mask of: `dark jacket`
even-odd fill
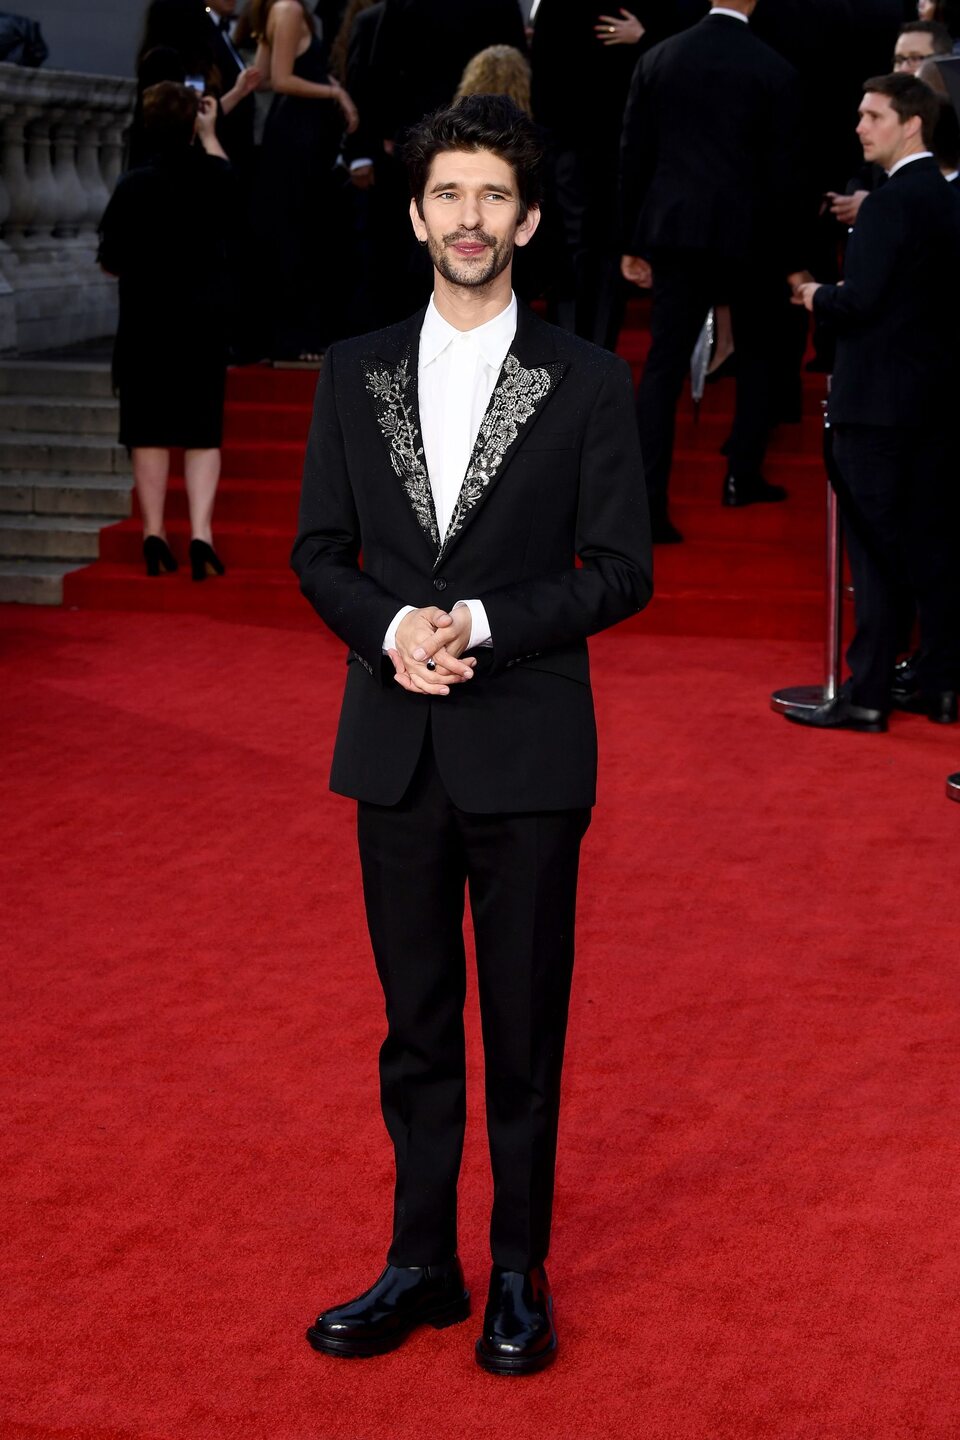
[[[934,159],[911,161],[863,201],[848,245],[843,286],[821,285],[814,297],[814,315],[836,333],[836,356],[829,406],[831,421],[836,424],[921,426],[950,418],[956,403],[959,321],[955,276],[960,258],[960,197],[944,180]]]
[[[479,434],[461,499],[442,548],[437,534],[418,418],[417,355],[422,312],[397,326],[331,347],[321,373],[304,473],[299,532],[291,559],[306,597],[351,651],[331,784],[339,792],[377,804],[396,804],[411,779],[430,723],[436,761],[448,793],[459,808],[480,814],[589,807],[595,799],[596,742],[586,637],[643,608],[652,590],[649,529],[629,369],[622,360],[545,323],[521,306],[518,329]],[[411,695],[392,682],[393,668],[380,649],[389,623],[404,603],[419,607],[477,598],[486,608],[494,645],[479,649],[476,676],[440,700]]]
[[[625,115],[621,156],[621,206],[624,251],[650,258],[663,251],[701,251],[723,260],[743,260],[761,254],[789,268],[791,240],[796,221],[792,187],[795,180],[799,106],[798,83],[794,69],[735,18],[712,14],[693,27],[657,45],[642,58],[634,74]]]
[[[384,13],[377,32],[372,60],[381,94],[380,105],[386,138],[395,138],[429,112],[452,101],[467,63],[476,53],[493,44],[507,44],[526,51],[525,31],[518,0],[401,0],[386,0]]]

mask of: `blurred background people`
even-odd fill
[[[355,132],[360,118],[349,94],[331,73],[312,13],[300,0],[251,0],[251,24],[258,43],[257,64],[275,95],[263,131],[255,213],[260,268],[260,302],[268,353],[275,362],[316,364],[329,342],[342,333],[341,284],[338,273],[342,178],[335,169],[343,133]]]
[[[190,560],[194,580],[225,570],[213,547],[212,516],[219,477],[230,297],[228,252],[235,211],[234,177],[216,134],[217,106],[212,97],[202,99],[193,88],[167,81],[148,88],[143,97],[143,124],[154,160],[122,176],[101,221],[99,259],[104,269],[119,278],[119,320],[114,353],[114,379],[120,402],[120,442],[131,451],[135,486],[143,523],[147,574],[176,570],[178,563],[166,540],[164,509],[172,448],[182,448],[191,527]]]
[[[763,478],[762,468],[771,422],[773,394],[771,357],[779,345],[777,318],[787,299],[786,275],[801,268],[793,249],[801,244],[795,203],[799,136],[799,83],[794,68],[750,32],[749,22],[756,0],[730,0],[696,25],[653,48],[640,59],[633,76],[624,120],[621,171],[623,274],[634,283],[653,287],[650,348],[638,391],[637,408],[654,536],[659,544],[683,539],[668,515],[668,488],[673,450],[676,407],[695,344],[711,304],[730,303],[737,356],[736,412],[726,450],[729,467],[720,492],[727,507],[784,500],[787,492]]]

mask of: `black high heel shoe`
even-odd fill
[[[143,545],[143,553],[146,566],[146,572],[148,576],[159,576],[161,568],[168,573],[172,573],[178,570],[178,563],[168,545],[162,537],[155,535],[149,535],[144,538]]]
[[[212,546],[199,539],[191,539],[189,549],[192,577],[192,581],[204,581],[209,574],[224,576],[225,568]]]

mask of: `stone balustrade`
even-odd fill
[[[136,86],[132,80],[0,65],[0,351],[27,352],[61,346],[113,333],[116,316],[116,282],[102,274],[96,264],[97,226],[121,168],[124,137],[133,113]]]

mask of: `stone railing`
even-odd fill
[[[0,350],[25,352],[62,346],[113,332],[116,315],[116,283],[102,274],[96,264],[97,227],[121,167],[124,136],[132,115],[136,88],[132,80],[56,71],[35,70],[0,64]]]

